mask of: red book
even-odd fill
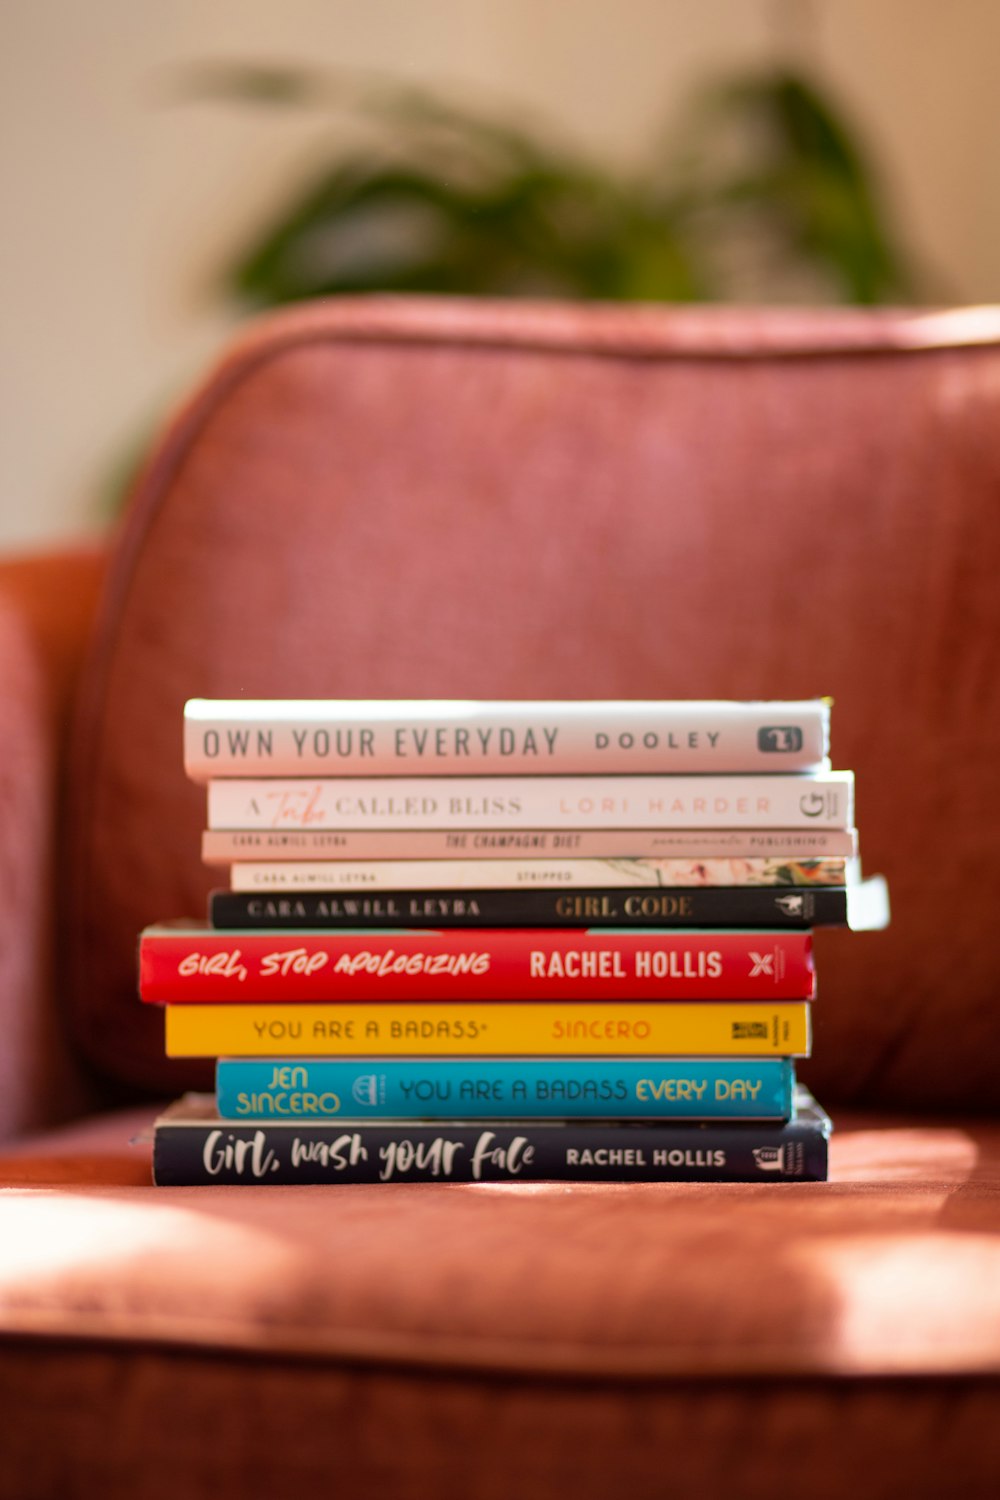
[[[220,931],[193,923],[149,926],[140,938],[140,995],[150,1003],[391,1001],[530,1000],[772,1000],[813,998],[814,986],[811,932],[762,929],[745,931],[486,929],[328,931]]]

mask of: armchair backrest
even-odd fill
[[[1000,693],[995,655],[1000,618],[1000,314],[866,314],[579,308],[374,299],[321,305],[266,320],[243,339],[167,431],[139,483],[107,583],[101,625],[85,675],[72,751],[65,991],[76,1036],[101,1069],[138,1087],[171,1092],[208,1075],[164,1060],[161,1015],[136,1001],[135,934],[148,921],[201,912],[213,877],[199,862],[205,796],[183,776],[180,721],[186,697],[833,697],[834,764],[856,769],[864,864],[889,876],[895,920],[886,934],[820,934],[814,1060],[801,1070],[825,1099],[983,1108],[997,1104],[996,806],[1000,777]]]

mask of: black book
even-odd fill
[[[609,1121],[391,1121],[304,1119],[260,1123],[220,1120],[211,1095],[186,1095],[159,1117],[154,1129],[153,1174],[157,1185],[244,1184],[341,1184],[394,1182],[664,1181],[713,1182],[821,1181],[827,1178],[831,1120],[802,1086],[797,1087],[793,1115],[787,1122],[678,1124],[667,1122]]]
[[[579,927],[809,928],[819,926],[840,926],[848,924],[848,890],[844,887],[747,887],[502,889],[430,891],[236,893],[219,889],[211,894],[209,920],[216,929],[299,928]]]

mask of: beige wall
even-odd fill
[[[690,82],[711,69],[772,55],[778,30],[805,33],[824,73],[878,149],[903,226],[943,297],[958,301],[1000,300],[1000,141],[996,102],[1000,15],[997,0],[783,0],[499,0],[5,0],[0,18],[0,182],[3,207],[0,385],[0,545],[24,548],[100,525],[100,495],[110,468],[140,431],[203,366],[234,319],[213,295],[212,272],[319,150],[323,131],[317,119],[170,103],[167,80],[178,63],[216,57],[321,62],[446,83],[554,121],[574,140],[624,162],[636,159]]]

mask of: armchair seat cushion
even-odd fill
[[[997,1369],[1000,1356],[1000,1121],[922,1123],[910,1117],[842,1117],[834,1137],[832,1179],[828,1185],[394,1184],[376,1186],[151,1188],[148,1145],[129,1143],[151,1120],[147,1111],[110,1114],[12,1148],[0,1162],[0,1326],[10,1333],[58,1330],[65,1336],[401,1364],[416,1368],[607,1377],[947,1374]]]
[[[114,1441],[123,1445],[115,1475],[87,1424],[59,1423],[80,1448],[48,1463],[91,1463],[114,1495],[117,1472],[152,1483],[147,1447],[164,1411],[173,1425],[162,1472],[183,1480],[185,1445],[211,1446],[208,1411],[223,1425],[227,1454],[254,1469],[248,1486],[315,1479],[325,1452],[310,1422],[324,1423],[342,1477],[361,1482],[392,1471],[392,1433],[406,1430],[406,1495],[493,1494],[549,1467],[553,1483],[589,1496],[588,1445],[622,1443],[622,1481],[652,1495],[670,1467],[677,1494],[695,1494],[714,1464],[758,1476],[741,1494],[764,1494],[768,1483],[810,1482],[798,1465],[828,1449],[844,1486],[863,1453],[922,1495],[920,1422],[937,1423],[968,1495],[990,1492],[985,1477],[1000,1478],[1000,1429],[984,1420],[1000,1390],[1000,1123],[840,1114],[829,1185],[422,1185],[153,1189],[148,1146],[128,1144],[153,1118],[149,1109],[104,1116],[9,1148],[0,1167],[0,1391],[19,1444],[45,1420],[127,1369],[140,1376]],[[269,1429],[286,1434],[279,1457],[264,1450]],[[302,1423],[311,1433],[299,1451],[286,1438]],[[454,1421],[456,1449],[432,1436]],[[854,1446],[849,1459],[834,1436],[839,1429]]]

